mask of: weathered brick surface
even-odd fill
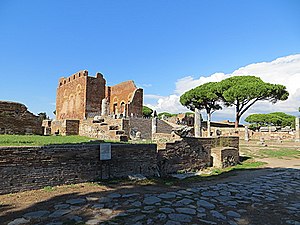
[[[129,121],[130,131],[132,130],[141,132],[141,137],[142,139],[146,139],[151,140],[152,136],[152,119],[146,118],[130,118]]]
[[[78,135],[79,133],[79,125],[80,121],[78,120],[53,120],[51,124],[51,133],[53,134],[57,134],[65,136],[68,135]]]
[[[136,87],[133,81],[127,81],[110,87],[106,87],[106,81],[101,73],[97,73],[95,77],[88,76],[88,71],[84,70],[76,73],[66,78],[61,78],[59,81],[59,85],[57,89],[56,108],[56,120],[69,119],[78,119],[80,120],[93,117],[101,114],[101,110],[102,100],[106,97],[109,102],[110,114],[115,114],[117,115],[126,113],[126,116],[132,116],[142,117],[143,90]]]
[[[210,165],[210,160],[211,140],[205,140],[198,138],[184,138],[180,141],[176,141],[173,143],[166,143],[166,150],[158,150],[158,166],[162,175],[164,175],[178,172],[179,171],[188,171],[199,170],[204,168]]]
[[[59,85],[57,89],[56,106],[56,120],[71,119],[79,119],[79,120],[96,115],[100,115],[101,109],[101,102],[105,95],[105,81],[102,75],[98,73],[95,77],[88,77],[88,71],[84,70],[85,71],[80,71],[66,78],[61,78],[59,81]]]
[[[92,119],[81,120],[79,127],[79,135],[105,140],[115,140],[120,141],[122,135],[127,135],[128,131],[128,127],[127,120],[123,119],[114,119],[108,116],[106,117],[102,117],[104,121],[100,123],[93,123]],[[127,129],[126,131],[123,129]]]
[[[112,160],[100,161],[99,156],[100,149],[98,145],[78,144],[80,145],[62,145],[38,147],[0,147],[0,194],[41,188],[48,186],[84,182],[117,177],[125,177],[129,174],[134,174],[141,173],[147,176],[154,176],[156,173],[156,145],[152,144],[137,144],[133,145],[121,144],[112,144]]]
[[[239,150],[239,138],[237,137],[199,138],[187,137],[189,138],[182,138],[182,140],[176,141],[173,143],[166,143],[165,149],[163,151],[162,149],[158,151],[158,166],[162,175],[166,175],[168,174],[175,173],[178,171],[187,171],[200,170],[206,167],[211,165],[211,149],[219,146],[222,147],[233,147]]]
[[[124,117],[124,113],[128,116],[142,117],[143,94],[143,90],[139,88],[136,87],[133,81],[126,81],[121,83],[114,86],[109,87],[108,94],[106,95],[109,99],[110,105],[110,110],[111,114],[122,114]]]
[[[42,123],[41,119],[37,116],[28,111],[26,106],[22,104],[13,102],[1,101],[0,102],[0,134],[42,134]]]
[[[166,122],[162,120],[158,120],[157,123],[157,133],[164,133],[171,134],[173,127],[174,126],[172,126]]]
[[[216,147],[218,148],[213,148],[211,151],[212,160],[212,164],[214,167],[223,168],[230,166],[236,165],[239,161],[239,151],[237,148],[231,147]]]

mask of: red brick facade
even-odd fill
[[[143,90],[136,87],[133,81],[127,81],[111,87],[106,86],[106,81],[101,73],[97,73],[95,78],[88,76],[88,71],[84,70],[85,71],[80,71],[66,78],[61,78],[59,81],[59,85],[57,89],[56,108],[56,120],[72,119],[76,119],[80,120],[93,117],[101,114],[101,110],[102,100],[106,97],[109,103],[109,110],[111,115],[133,116],[142,117],[143,94]]]

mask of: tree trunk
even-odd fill
[[[210,124],[211,120],[211,114],[209,111],[207,114],[207,127],[208,137],[212,136],[211,135],[211,128]]]
[[[235,127],[237,129],[239,124],[240,118],[240,116],[237,112],[236,114]]]

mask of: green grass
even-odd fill
[[[55,191],[55,188],[51,186],[47,186],[42,189],[45,191],[50,192]]]
[[[81,136],[49,136],[29,135],[0,135],[0,146],[41,146],[55,144],[72,144],[88,142],[94,139],[90,138]]]
[[[124,142],[120,142],[116,140],[98,140],[94,138],[87,137],[75,135],[73,136],[51,136],[29,135],[0,135],[0,146],[40,146],[58,144],[77,144],[81,143],[98,144],[101,142],[117,143],[128,144],[153,144],[153,142],[151,141],[144,141]]]
[[[274,158],[291,157],[300,157],[300,152],[299,150],[283,148],[279,148],[281,149],[276,149],[272,150],[268,149],[260,149],[259,153],[263,156],[266,157]]]

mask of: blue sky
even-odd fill
[[[272,61],[278,58],[300,53],[300,1],[283,0],[235,1],[193,0],[121,1],[65,1],[29,0],[25,1],[4,0],[0,2],[0,66],[1,70],[0,91],[0,99],[21,102],[27,105],[29,110],[35,113],[46,111],[49,115],[55,108],[55,95],[59,77],[68,76],[82,69],[88,70],[90,75],[94,75],[97,71],[102,72],[110,86],[126,80],[134,80],[136,84],[144,88],[145,103],[155,106],[158,96],[168,96],[175,93],[178,80],[189,76],[193,78],[208,77],[217,72],[228,74],[244,66],[255,63]]]

